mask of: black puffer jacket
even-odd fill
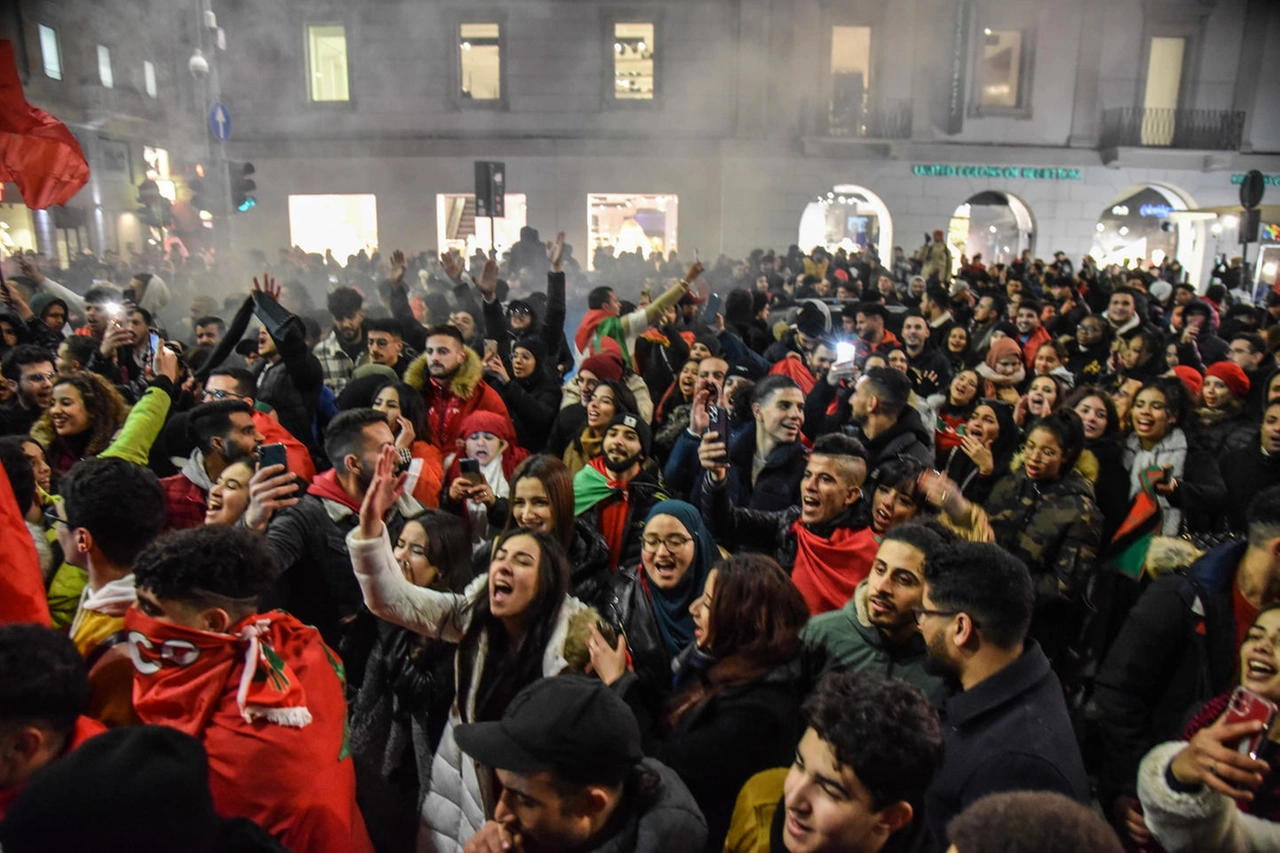
[[[659,699],[670,695],[672,687],[672,660],[666,651],[649,596],[640,577],[643,568],[640,564],[625,567],[612,577],[599,607],[603,617],[625,635],[632,660],[632,668],[651,704],[656,707]]]
[[[519,445],[532,453],[542,452],[546,445],[561,402],[561,387],[556,381],[548,376],[540,363],[535,373],[526,379],[513,378],[503,384],[491,374],[486,374],[486,379],[502,399],[513,422]]]

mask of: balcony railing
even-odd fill
[[[838,105],[830,102],[817,104],[809,111],[808,135],[838,138],[857,138],[875,140],[897,140],[910,138],[912,125],[912,105],[910,100],[903,99],[880,102],[865,107],[859,106]]]
[[[1126,107],[1105,110],[1103,114],[1103,127],[1100,142],[1102,148],[1135,147],[1161,147],[1179,149],[1212,150],[1240,150],[1246,113],[1239,111]]]

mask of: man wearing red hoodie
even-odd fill
[[[455,325],[436,325],[428,331],[425,350],[405,371],[404,380],[408,385],[422,391],[427,410],[428,436],[421,436],[446,454],[456,450],[462,421],[474,411],[488,411],[498,414],[510,424],[509,413],[500,395],[482,379],[483,366],[478,355],[466,345],[462,332]]]
[[[0,820],[28,781],[46,766],[75,749],[86,740],[106,730],[104,724],[83,715],[89,702],[90,688],[85,662],[70,639],[63,633],[37,624],[0,625]]]

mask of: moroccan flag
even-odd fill
[[[43,579],[35,546],[21,513],[5,470],[0,466],[0,542],[6,543],[0,549],[0,624],[25,623],[52,624],[47,602]]]
[[[1155,466],[1145,469],[1139,474],[1141,489],[1135,499],[1125,520],[1115,533],[1108,549],[1107,563],[1110,567],[1135,580],[1141,579],[1144,571],[1146,557],[1152,538],[1159,532],[1161,525],[1161,512],[1151,479],[1154,474],[1163,470]]]
[[[25,99],[10,40],[0,40],[0,181],[16,183],[28,208],[39,209],[66,203],[89,181],[89,167],[79,144],[66,126],[48,113],[29,104]]]

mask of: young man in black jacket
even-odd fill
[[[945,758],[925,797],[926,815],[937,853],[947,849],[945,829],[951,818],[985,795],[1004,791],[1039,790],[1056,792],[1088,804],[1090,795],[1082,760],[1058,680],[1038,644],[1026,637],[1032,614],[1034,587],[1026,566],[996,545],[961,541],[935,554],[925,567],[925,590],[916,619],[929,651],[931,664],[954,682],[940,704],[945,744]]]

